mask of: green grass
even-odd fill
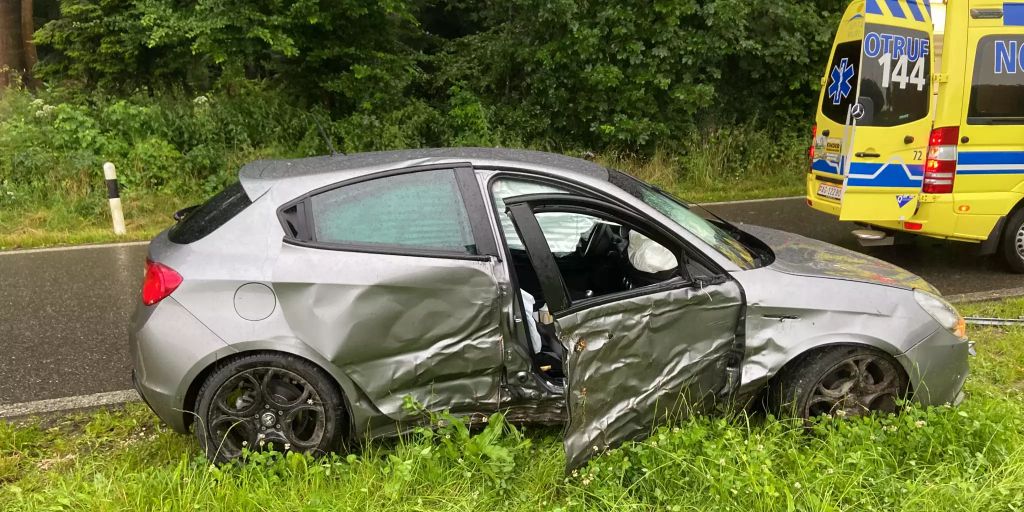
[[[143,196],[129,195],[122,197],[122,206],[125,216],[127,235],[119,236],[114,234],[108,204],[106,198],[89,197],[76,200],[58,201],[51,204],[35,205],[0,209],[0,250],[79,244],[144,240],[148,240],[173,223],[172,214],[179,209],[196,202],[198,198],[185,198],[169,195],[148,194]]]
[[[673,428],[662,428],[645,442],[631,444],[595,459],[583,470],[564,476],[559,431],[550,429],[511,429],[495,417],[483,432],[472,436],[457,426],[420,431],[400,441],[371,443],[361,452],[316,460],[296,455],[254,454],[246,464],[213,467],[200,456],[193,438],[169,432],[142,404],[15,425],[0,422],[0,510],[645,510],[1021,510],[1024,505],[1024,329],[982,328],[969,333],[978,343],[978,356],[973,359],[967,399],[960,407],[907,408],[901,415],[851,420],[824,418],[808,429],[791,421],[760,418],[695,418]],[[965,314],[1024,314],[1024,298],[1000,302],[965,305]]]

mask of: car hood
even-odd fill
[[[774,253],[776,259],[769,265],[770,269],[789,274],[804,276],[855,281],[908,289],[921,289],[938,294],[937,290],[922,278],[904,269],[873,257],[833,245],[794,234],[764,227],[743,224],[739,228],[759,239],[769,246]]]

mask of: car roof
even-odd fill
[[[343,155],[332,155],[286,160],[257,160],[243,166],[239,173],[239,177],[246,191],[252,196],[260,195],[272,186],[275,182],[304,177],[338,175],[339,180],[350,174],[361,174],[360,171],[396,169],[420,165],[467,162],[479,167],[512,167],[526,171],[535,170],[581,174],[594,179],[608,181],[609,169],[590,161],[558,154],[529,150],[497,148],[471,148],[435,148],[372,152]]]

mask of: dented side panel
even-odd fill
[[[403,409],[403,399],[407,394],[430,410],[486,412],[497,409],[503,350],[499,325],[502,302],[493,262],[325,250],[284,245],[276,264],[274,284],[285,319],[297,337],[340,368],[361,389],[382,413],[395,420],[408,419],[411,413]]]
[[[742,291],[737,283],[729,280],[723,284],[694,288],[678,288],[597,306],[562,317],[557,322],[560,339],[567,352],[569,423],[565,437],[567,469],[578,467],[595,455],[629,440],[636,440],[649,433],[655,424],[681,418],[706,406],[727,385],[727,363],[737,341],[737,330],[743,309]]]
[[[965,372],[967,344],[939,326],[914,300],[912,290],[834,279],[801,276],[775,270],[773,266],[733,274],[742,284],[748,302],[746,318],[746,351],[743,365],[740,395],[751,396],[762,390],[781,369],[807,352],[834,345],[862,345],[878,349],[895,357],[907,372],[917,400],[926,405],[937,405],[953,400],[959,388],[946,387],[951,377],[961,378]],[[924,340],[940,340],[935,344],[951,347],[947,350],[914,351]],[[943,392],[924,392],[927,388]],[[936,359],[924,361],[930,355]]]

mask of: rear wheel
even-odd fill
[[[207,457],[212,461],[223,462],[239,457],[245,448],[255,451],[272,447],[278,451],[295,451],[313,454],[320,454],[336,450],[344,434],[344,412],[341,394],[333,381],[322,370],[306,360],[285,354],[265,353],[244,356],[224,363],[210,375],[199,391],[195,433]]]
[[[826,414],[860,416],[877,412],[894,413],[898,410],[897,400],[907,395],[908,381],[905,373],[893,359],[883,352],[868,347],[844,346],[829,349],[812,354],[796,364],[790,365],[782,371],[769,390],[769,408],[776,414],[808,418]]]
[[[1024,208],[1021,208],[1008,218],[1002,237],[1001,248],[1001,252],[1004,259],[1012,270],[1017,273],[1024,273]]]

